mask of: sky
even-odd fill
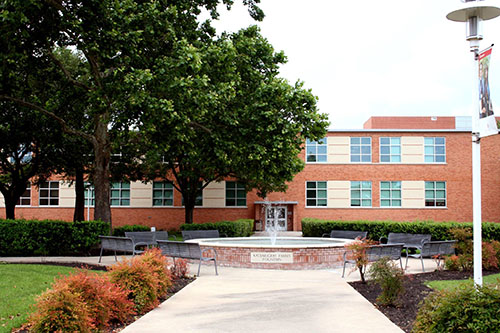
[[[462,5],[459,0],[369,0],[347,1],[317,0],[262,0],[260,5],[266,16],[263,22],[252,21],[241,0],[235,0],[235,5],[229,12],[221,8],[221,18],[213,23],[219,33],[223,31],[233,32],[256,23],[261,29],[262,35],[267,38],[277,51],[283,50],[289,61],[281,68],[280,76],[287,79],[292,84],[299,80],[318,97],[319,112],[329,114],[330,129],[361,129],[370,116],[471,116],[476,104],[477,69],[465,37],[465,24],[446,20],[446,14]],[[480,50],[497,42],[497,49],[493,49],[489,75],[492,102],[495,110],[500,108],[500,17],[483,23],[483,39]],[[490,0],[499,6],[500,0]]]

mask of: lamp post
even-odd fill
[[[476,106],[472,113],[472,171],[473,193],[473,242],[474,280],[475,284],[482,286],[482,252],[481,225],[482,221],[481,214],[481,164],[479,118],[479,90],[475,92]],[[483,40],[482,29],[482,21],[490,20],[500,15],[500,7],[488,0],[462,0],[461,6],[448,14],[447,18],[452,21],[459,22],[466,22],[466,39],[470,45],[470,50],[473,54],[474,63],[478,62],[480,40]],[[475,69],[474,76],[477,82],[476,87],[479,86],[478,66],[474,66]]]

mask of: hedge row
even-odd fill
[[[227,235],[229,237],[247,237],[251,235],[253,228],[254,220],[250,219],[242,219],[234,221],[223,221],[211,223],[193,224],[185,224],[181,225],[181,230],[213,230],[215,229],[219,231],[219,233]]]
[[[146,231],[150,231],[151,229],[150,227],[142,225],[126,225],[122,226],[113,228],[113,232],[112,235],[114,236],[123,237],[125,236],[125,232],[129,232]]]
[[[311,218],[304,218],[302,221],[302,232],[304,237],[320,237],[325,233],[330,233],[331,230],[356,230],[368,232],[368,239],[378,240],[382,237],[386,237],[391,232],[421,234],[431,234],[433,240],[442,240],[453,239],[449,229],[460,228],[472,228],[472,222],[441,222],[427,221],[405,222],[383,221],[330,221]],[[494,240],[500,240],[500,223],[482,223],[482,235],[483,239]]]
[[[70,222],[54,220],[0,220],[0,256],[19,256],[46,255],[53,256],[66,255],[85,254],[89,253],[90,249],[97,244],[99,235],[108,235],[110,226],[108,222],[96,221]]]

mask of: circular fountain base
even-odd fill
[[[318,269],[332,268],[339,267],[342,262],[342,257],[344,250],[344,244],[353,240],[322,238],[278,237],[275,245],[271,245],[271,238],[263,237],[249,237],[246,238],[195,239],[190,241],[199,243],[202,250],[209,248],[215,249],[217,253],[217,263],[222,266],[263,269],[282,269],[295,270]]]

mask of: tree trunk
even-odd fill
[[[193,222],[193,216],[195,204],[195,199],[191,198],[186,198],[185,196],[184,200],[185,212],[185,223],[188,224],[192,224]]]
[[[75,173],[75,196],[76,194],[74,213],[73,222],[81,221],[85,220],[85,196],[84,175],[83,168],[77,167]],[[89,200],[90,203],[90,197]]]
[[[15,218],[15,208],[17,200],[18,199],[12,199],[10,195],[6,195],[4,194],[5,207],[6,215],[6,219],[10,219],[14,220]]]
[[[95,159],[94,162],[94,176],[95,200],[94,219],[105,221],[110,223],[110,231],[112,228],[110,201],[110,162],[111,148],[109,140],[109,135],[107,129],[107,123],[101,121],[97,124],[95,133],[94,152]]]

